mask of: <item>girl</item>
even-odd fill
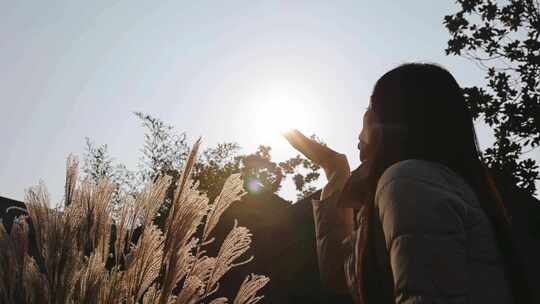
[[[502,202],[481,160],[472,118],[459,85],[448,71],[434,64],[413,63],[399,66],[382,76],[375,85],[368,108],[364,116],[359,142],[361,166],[350,174],[346,157],[303,136],[300,132],[293,130],[284,134],[288,141],[308,158],[322,166],[328,179],[319,199],[313,202],[320,273],[324,283],[338,291],[350,292],[356,303],[529,303],[527,289],[511,246],[509,235],[509,222]]]

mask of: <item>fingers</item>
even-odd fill
[[[288,140],[291,145],[309,159],[318,164],[323,166],[331,159],[335,158],[339,153],[303,135],[299,130],[293,129],[281,134]]]
[[[287,141],[297,150],[303,154],[307,156],[306,153],[307,153],[305,144],[301,143],[306,141],[306,138],[302,133],[295,129],[292,129],[282,133],[282,137],[283,135]],[[310,157],[307,158],[311,159]]]
[[[295,129],[290,130],[290,131],[283,133],[283,135],[291,145],[309,159],[313,161],[319,165],[321,161],[321,156],[319,150],[316,146],[321,144],[319,144],[305,136],[302,133]]]
[[[291,145],[309,159],[323,168],[329,184],[331,185],[345,183],[350,174],[350,169],[346,155],[337,152],[305,136],[295,128],[291,130],[283,133],[282,134],[288,141]]]

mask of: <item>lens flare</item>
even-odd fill
[[[246,186],[247,186],[247,190],[251,193],[258,193],[262,188],[262,187],[257,179],[253,178],[249,180]]]

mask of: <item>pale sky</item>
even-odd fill
[[[173,124],[180,131],[186,131],[191,143],[199,135],[203,136],[203,148],[225,141],[236,141],[248,152],[253,152],[258,144],[272,144],[274,159],[280,161],[297,154],[278,134],[279,128],[268,128],[282,119],[276,113],[286,108],[296,116],[298,127],[307,134],[315,133],[336,150],[347,154],[352,167],[358,166],[357,136],[372,87],[377,78],[394,66],[408,61],[426,61],[440,63],[451,71],[463,86],[484,84],[482,71],[467,59],[445,56],[444,51],[448,35],[442,23],[443,16],[457,9],[452,0],[400,1],[81,1],[0,1],[0,174],[0,195],[22,200],[25,188],[44,180],[54,200],[60,200],[63,192],[65,161],[69,152],[82,156],[85,137],[108,144],[113,157],[133,168],[139,157],[143,140],[141,126],[132,111],[146,112]],[[479,128],[480,141],[484,146],[490,143],[489,130]],[[290,183],[281,193],[290,200],[294,197]],[[540,159],[538,148],[533,157]]]

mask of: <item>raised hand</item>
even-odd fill
[[[323,168],[325,172],[329,184],[337,183],[341,186],[346,180],[350,174],[350,169],[346,155],[339,153],[324,145],[303,135],[300,131],[293,129],[283,133],[283,135],[294,148],[300,152],[306,157]]]

